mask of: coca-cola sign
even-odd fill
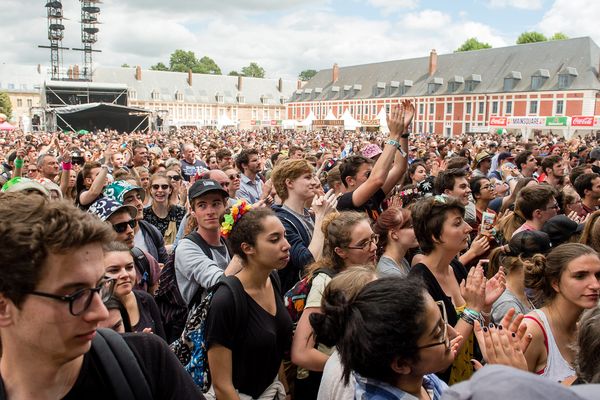
[[[490,120],[489,125],[492,126],[506,126],[507,124],[507,118],[505,117],[490,117]]]
[[[592,116],[573,116],[571,119],[571,126],[586,127],[590,127],[594,126],[594,117]]]

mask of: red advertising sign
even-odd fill
[[[584,127],[590,127],[594,126],[594,116],[573,116],[571,119],[571,126]]]
[[[492,126],[506,126],[507,124],[507,118],[505,117],[490,117],[490,120],[489,125]]]

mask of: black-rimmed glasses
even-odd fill
[[[72,294],[68,295],[59,295],[35,291],[28,293],[37,296],[50,298],[69,303],[69,311],[74,316],[79,316],[89,308],[93,299],[94,293],[98,293],[103,303],[106,301],[113,295],[116,280],[105,278],[94,288],[87,288],[78,290]]]
[[[368,249],[372,244],[378,245],[377,244],[379,240],[379,235],[377,234],[373,234],[369,239],[354,246],[346,246],[347,249],[355,249],[364,250]]]
[[[445,307],[443,301],[437,301],[436,304],[440,310],[443,327],[442,330],[443,335],[441,341],[429,344],[422,346],[418,346],[417,349],[423,349],[433,347],[444,344],[447,349],[450,345],[450,341],[448,335],[448,330],[447,315]]]

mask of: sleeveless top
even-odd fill
[[[547,377],[553,381],[560,382],[567,378],[576,374],[575,370],[573,368],[563,357],[557,345],[555,340],[547,318],[542,310],[536,308],[535,312],[539,315],[541,322],[532,316],[523,317],[532,320],[540,327],[544,335],[544,342],[547,353],[547,360],[544,369],[536,372],[539,375]]]

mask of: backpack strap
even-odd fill
[[[99,361],[107,375],[109,383],[112,387],[116,400],[136,400],[153,399],[148,383],[135,356],[121,335],[110,329],[98,329],[97,333],[92,342],[92,347],[93,353]]]
[[[130,250],[134,259],[136,267],[138,267],[141,275],[142,276],[140,284],[143,285],[150,282],[151,275],[150,264],[146,256],[142,250],[138,247],[134,247]]]
[[[213,260],[213,256],[210,245],[206,242],[196,230],[194,230],[184,238],[190,240],[202,249],[206,256]]]

